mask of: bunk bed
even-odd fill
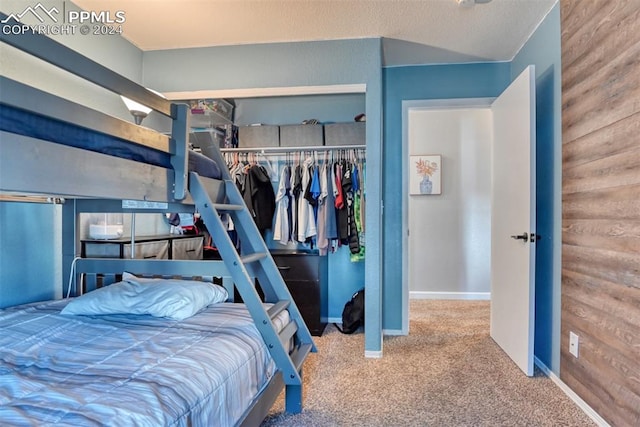
[[[139,102],[172,120],[170,136],[110,116],[2,76],[0,82],[0,194],[54,196],[62,205],[63,276],[72,278],[63,292],[77,297],[25,304],[0,310],[0,424],[35,425],[258,425],[284,389],[286,412],[302,411],[302,365],[308,354],[316,350],[310,334],[238,192],[229,177],[217,147],[207,147],[207,157],[188,151],[188,106],[173,103],[47,37],[33,33],[13,34],[3,26],[20,25],[0,12],[3,29],[0,41],[115,93]],[[198,210],[216,243],[224,261],[180,261],[78,258],[78,213],[83,212],[135,212],[141,208],[145,212],[182,212]],[[104,293],[132,307],[131,300],[120,291],[135,286],[148,304],[147,289],[153,289],[161,305],[179,288],[195,293],[195,280],[209,282],[223,277],[224,293],[209,283],[207,292],[217,295],[195,307],[185,318],[151,310],[74,313],[68,306]],[[242,242],[242,253],[237,252],[219,219],[222,211],[232,215]],[[239,291],[244,303],[231,303],[234,287]],[[260,281],[264,302],[255,290],[255,280]]]

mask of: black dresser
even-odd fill
[[[323,310],[326,316],[328,265],[326,256],[319,256],[316,252],[272,250],[271,254],[304,320],[312,335],[321,336],[327,324],[321,320]]]

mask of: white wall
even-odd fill
[[[442,154],[442,195],[409,196],[409,287],[412,298],[464,297],[469,294],[476,298],[490,292],[491,193],[491,146],[492,136],[491,113],[489,108],[438,110],[410,109],[408,115],[408,154]]]

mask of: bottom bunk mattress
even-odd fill
[[[54,425],[223,426],[234,425],[275,373],[275,365],[244,304],[224,303],[216,304],[185,320],[178,321],[137,315],[71,316],[59,314],[68,301],[60,300],[24,305],[0,310],[0,425]],[[281,329],[288,321],[288,314],[285,310],[275,322]]]

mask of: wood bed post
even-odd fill
[[[185,104],[172,104],[172,115],[173,119],[172,126],[172,135],[171,140],[173,144],[172,151],[171,162],[174,172],[174,181],[173,196],[175,200],[182,200],[186,197],[188,180],[188,139],[189,129],[188,106]]]
[[[297,414],[302,412],[303,386],[301,385],[286,385],[285,398],[285,412],[293,414]],[[302,373],[300,373],[300,374],[302,378]]]
[[[78,294],[78,287],[75,275],[72,281],[69,282],[73,267],[73,259],[81,254],[76,252],[77,234],[76,212],[75,208],[76,204],[74,199],[67,199],[62,205],[62,215],[61,226],[62,234],[61,238],[62,250],[62,296],[65,297],[68,295],[74,296]],[[70,286],[74,286],[73,293],[70,293]]]

